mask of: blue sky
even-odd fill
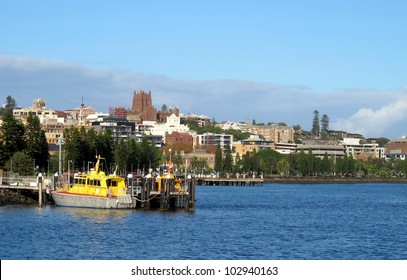
[[[83,95],[85,103],[94,106],[99,111],[108,111],[109,106],[130,106],[133,90],[152,90],[154,106],[179,106],[183,113],[204,114],[217,120],[243,121],[250,118],[260,122],[285,122],[290,125],[299,124],[305,129],[310,129],[314,109],[329,115],[332,128],[363,134],[368,137],[396,138],[406,134],[407,106],[407,35],[407,1],[264,1],[3,1],[0,6],[0,103],[8,95],[14,96],[19,106],[30,106],[34,98],[43,97],[50,108],[63,109],[77,107]]]

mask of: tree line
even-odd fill
[[[215,171],[222,175],[239,173],[244,174],[264,175],[265,177],[278,176],[302,176],[306,177],[313,176],[338,177],[372,177],[376,178],[395,177],[406,177],[407,173],[407,161],[396,159],[391,160],[372,158],[365,161],[356,160],[350,155],[345,154],[343,157],[334,157],[330,156],[326,153],[322,158],[313,155],[311,151],[306,151],[302,150],[296,154],[283,155],[273,150],[264,150],[257,152],[248,152],[242,156],[237,155],[234,162],[231,158],[231,152],[227,148],[223,153],[218,146],[215,157]]]

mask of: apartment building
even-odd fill
[[[359,160],[366,160],[376,158],[382,158],[384,157],[383,148],[379,148],[379,144],[375,143],[363,143],[360,138],[345,138],[341,141],[346,150],[346,154],[353,157],[354,159]]]
[[[293,143],[294,141],[294,131],[293,127],[289,126],[269,125],[261,125],[257,126],[250,126],[251,130],[254,130],[258,135],[262,135],[265,139],[269,141],[273,141],[275,143],[283,142],[284,143]]]
[[[386,147],[385,158],[388,159],[394,158],[397,159],[405,160],[407,155],[407,138],[403,138],[399,139],[391,140],[391,141],[387,143]]]
[[[226,146],[228,146],[232,151],[233,135],[225,134],[203,133],[205,134],[200,134],[196,136],[196,144],[202,146],[207,146],[205,145],[214,146],[220,145],[221,150],[225,150]]]

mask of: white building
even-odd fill
[[[149,130],[151,136],[152,135],[162,136],[163,139],[165,139],[165,135],[166,133],[170,134],[173,132],[187,133],[190,131],[188,126],[180,123],[180,117],[176,116],[175,114],[171,114],[171,115],[167,117],[167,121],[165,123],[147,122],[143,122],[143,126],[145,126],[145,128]]]
[[[351,156],[355,159],[360,160],[365,160],[369,158],[384,158],[384,154],[385,149],[379,147],[379,144],[375,143],[361,143],[361,139],[357,138],[343,138],[342,143],[346,149],[346,155]]]
[[[200,134],[196,135],[196,140],[197,144],[202,145],[213,145],[215,146],[220,145],[221,149],[224,150],[227,145],[231,149],[232,149],[233,137],[233,135],[225,134],[220,134],[206,133],[204,134]]]

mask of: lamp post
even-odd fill
[[[43,179],[42,177],[42,173],[39,173],[37,177],[37,184],[39,195],[38,201],[38,205],[41,209],[42,205],[42,199],[43,201],[42,192],[42,183]]]
[[[70,183],[70,164],[72,161],[73,160],[68,160],[68,183],[70,186],[71,181]]]
[[[88,161],[87,164],[87,170],[89,173],[90,169],[89,164],[92,163],[93,165],[93,162],[92,161]]]
[[[62,148],[61,148],[63,143],[64,145],[64,141],[63,139],[61,134],[58,140],[59,150],[59,167],[58,172],[59,176],[62,176]]]

